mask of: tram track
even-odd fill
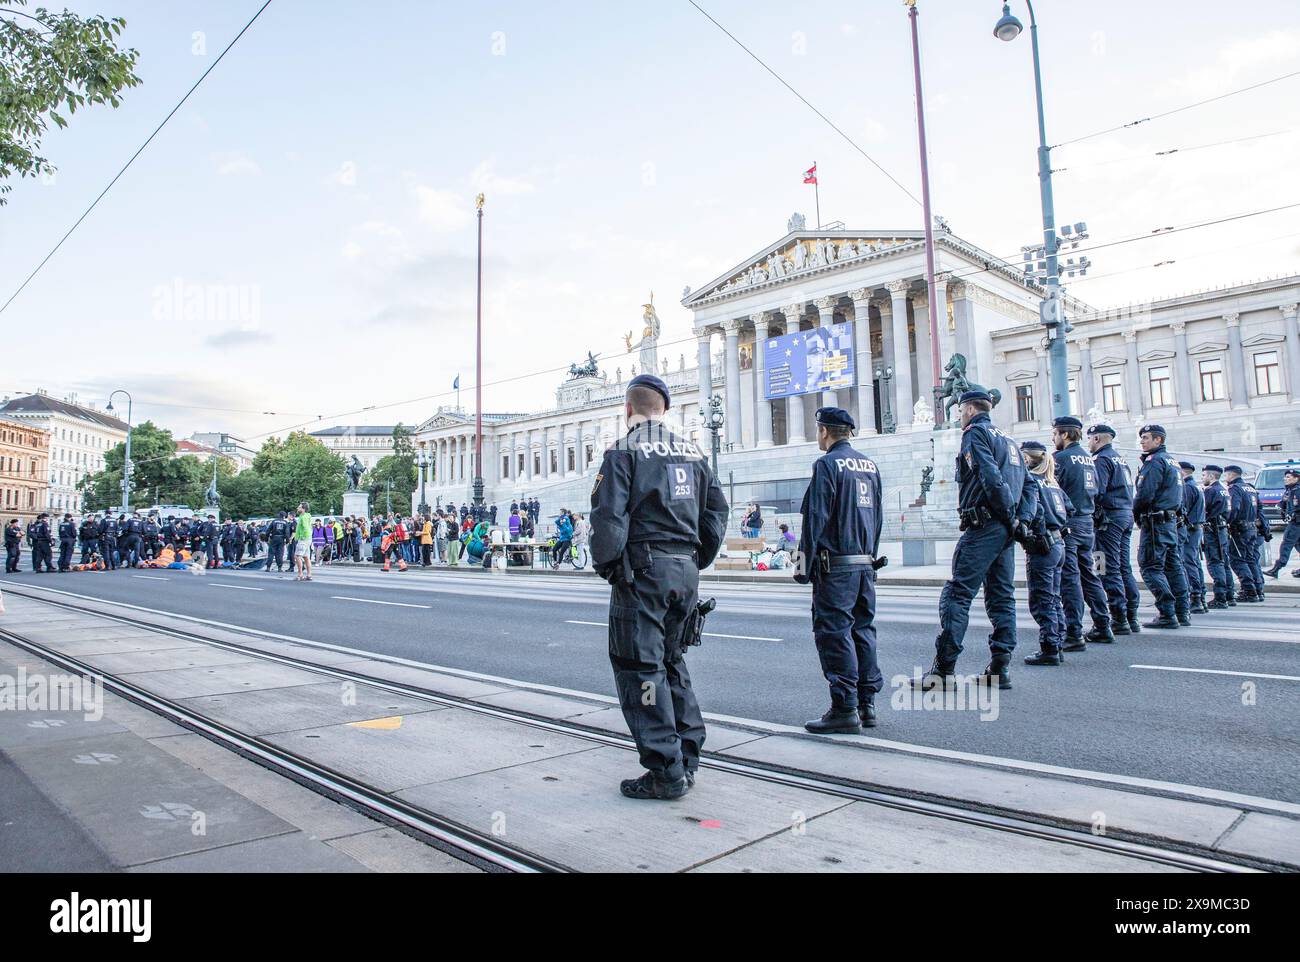
[[[317,791],[489,870],[519,873],[571,872],[568,866],[375,789],[349,775],[208,716],[22,634],[20,630],[0,627],[0,639],[70,672],[103,679],[105,689]],[[942,799],[745,760],[741,761],[705,751],[700,768],[955,823],[1135,859],[1194,872],[1229,873],[1282,870],[1286,867],[1187,845],[1178,845],[1136,836],[1100,835],[1069,825]],[[10,593],[41,604],[257,659],[449,708],[455,708],[602,745],[635,752],[635,744],[626,736],[460,697],[230,641],[116,612],[92,610],[72,602],[10,588]],[[247,628],[223,628],[223,633],[281,642],[276,636]]]

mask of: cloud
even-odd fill
[[[331,182],[337,185],[350,188],[355,186],[357,182],[358,170],[356,163],[350,160],[343,162],[340,166],[329,178]]]
[[[472,182],[478,191],[488,194],[509,196],[530,193],[535,189],[535,184],[530,180],[499,175],[494,172],[495,159],[490,158],[483,161],[476,167],[471,176]]]
[[[358,244],[352,241],[348,241],[343,246],[341,252],[343,257],[350,260],[354,260],[360,257],[363,252],[363,248]]]
[[[231,328],[223,331],[208,335],[204,340],[206,346],[221,348],[239,348],[267,342],[273,339],[264,331],[253,329]]]
[[[434,188],[424,185],[416,185],[413,190],[417,201],[417,213],[420,220],[439,232],[452,232],[462,229],[470,223],[472,218],[468,199],[454,192]]]
[[[261,174],[261,168],[255,161],[245,154],[225,155],[227,156],[218,160],[217,174],[221,176],[256,176]]]
[[[1300,30],[1273,30],[1259,36],[1233,41],[1219,51],[1213,62],[1191,71],[1181,80],[1173,82],[1174,91],[1179,94],[1200,97],[1214,96],[1248,83],[1250,78],[1261,74],[1263,70],[1280,65],[1292,65],[1300,56]]]

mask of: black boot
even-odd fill
[[[1153,629],[1176,629],[1180,627],[1178,619],[1173,615],[1160,614],[1155,620],[1146,623],[1145,627]]]
[[[808,732],[816,734],[830,734],[837,733],[856,734],[860,733],[860,722],[857,710],[832,707],[819,719],[806,722],[804,727]]]
[[[1280,562],[1275,562],[1273,566],[1263,572],[1267,576],[1276,579],[1279,577],[1279,573],[1281,569],[1281,565]]]
[[[1138,619],[1138,612],[1136,608],[1127,612],[1127,619],[1131,633],[1136,634],[1141,633],[1141,625]]]
[[[625,780],[620,783],[620,791],[625,797],[641,800],[670,800],[680,798],[688,792],[690,787],[685,777],[674,780],[658,777],[648,771],[636,779]]]
[[[1179,625],[1183,627],[1190,627],[1192,623],[1188,612],[1181,612],[1176,614],[1176,619]]]
[[[858,712],[860,723],[863,728],[872,728],[877,727],[877,719],[876,710],[873,697],[860,703]]]
[[[1131,630],[1129,626],[1123,610],[1119,609],[1111,609],[1111,627],[1112,635],[1117,637],[1131,634]]]
[[[922,675],[913,677],[911,681],[912,687],[927,690],[937,687],[945,688],[952,687],[955,683],[955,663],[943,664],[936,659],[930,668]]]
[[[1113,643],[1115,638],[1112,632],[1110,624],[1098,621],[1085,637],[1085,642],[1096,643]]]
[[[1237,606],[1237,602],[1236,597],[1234,593],[1229,593],[1226,599],[1226,603],[1228,607],[1233,607]]]
[[[1193,613],[1200,614],[1204,614],[1208,613],[1209,609],[1204,596],[1202,596],[1197,599],[1195,607],[1193,609]]]
[[[1024,658],[1024,663],[1029,666],[1059,666],[1062,661],[1061,657],[1056,649],[1047,648],[1043,648],[1038,652]]]
[[[1064,652],[1084,652],[1088,649],[1081,635],[1067,634],[1064,643],[1060,650]]]
[[[1293,578],[1300,578],[1300,567],[1291,571],[1290,573]]]
[[[997,654],[992,656],[990,661],[977,681],[991,684],[996,679],[999,690],[1007,690],[1012,688],[1009,673],[1010,654]]]
[[[1226,610],[1229,606],[1227,601],[1223,599],[1217,598],[1207,604],[1207,610]]]

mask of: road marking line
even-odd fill
[[[1199,673],[1243,677],[1280,680],[1300,681],[1300,676],[1273,674],[1194,668],[1147,665],[1130,665],[1130,668],[1138,669],[1190,673]]]
[[[707,637],[712,637],[745,640],[753,640],[775,642],[784,641],[780,638],[776,638],[759,636],[751,636],[706,632],[701,633]],[[567,620],[566,623],[571,624],[601,627],[608,627],[608,623],[602,623],[574,620]]]
[[[429,609],[433,606],[391,602],[369,599],[341,596],[330,596],[334,600],[341,600],[381,605],[425,609]]]
[[[169,578],[158,577],[152,576],[148,576],[134,575],[131,577],[146,580],[167,581],[172,580]]]
[[[1081,769],[992,755],[939,748],[866,736],[845,736],[845,742],[880,747],[912,755],[975,763],[1022,771],[1095,781],[1105,784],[1142,788],[1166,793],[1175,792],[1206,801],[1240,805],[1300,817],[1300,804],[1275,799],[1181,783]],[[24,582],[28,588],[120,608],[257,635],[321,650],[353,655],[362,660],[374,660],[477,681],[500,684],[513,688],[584,699],[613,706],[620,704],[615,697],[557,686],[531,682],[388,655],[354,647],[313,640],[120,601]],[[793,726],[705,711],[702,716],[708,721],[735,725],[770,734],[807,734],[802,726]]]
[[[258,591],[263,591],[264,589],[260,588],[234,585],[214,582],[208,582],[208,586],[239,590]]]

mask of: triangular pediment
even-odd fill
[[[1091,365],[1092,369],[1099,369],[1124,366],[1127,362],[1126,358],[1115,356],[1107,356],[1099,359],[1094,359]]]
[[[1195,355],[1210,353],[1220,353],[1227,349],[1227,344],[1220,342],[1207,342],[1195,346],[1189,349],[1188,354]]]
[[[1281,343],[1285,340],[1284,336],[1276,334],[1262,333],[1243,339],[1242,343],[1244,347],[1253,347],[1270,344]]]
[[[831,231],[792,231],[779,241],[716,278],[697,291],[687,293],[681,303],[689,308],[715,296],[776,286],[792,278],[799,278],[845,264],[865,262],[923,242],[920,232]]]
[[[471,422],[468,417],[454,412],[439,411],[418,427],[417,433],[422,433],[448,427],[462,427]]]
[[[1023,370],[1023,369],[1007,375],[1006,380],[1010,382],[1018,381],[1031,380],[1038,377],[1038,372],[1035,370]]]
[[[1174,352],[1167,350],[1153,350],[1139,356],[1139,361],[1146,362],[1171,359],[1175,357]]]

